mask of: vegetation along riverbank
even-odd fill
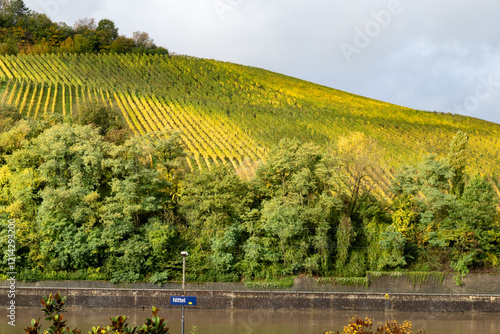
[[[240,282],[258,287],[288,285],[297,277],[320,277],[325,282],[365,282],[367,272],[453,273],[455,285],[461,285],[467,272],[499,274],[500,259],[499,170],[500,125],[468,117],[415,110],[351,94],[261,69],[226,62],[172,54],[156,45],[145,35],[137,34],[131,39],[119,35],[112,21],[81,20],[73,28],[51,22],[46,16],[29,11],[20,0],[0,13],[0,246],[2,250],[0,277],[7,279],[14,266],[18,281],[61,280],[96,280],[163,284],[182,279],[182,251],[188,251],[186,276],[187,282]]]

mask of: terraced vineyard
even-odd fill
[[[393,172],[401,165],[415,162],[424,155],[430,153],[445,154],[452,138],[459,129],[469,134],[470,162],[469,173],[479,172],[493,177],[500,173],[498,162],[500,155],[500,125],[464,116],[424,112],[362,97],[260,69],[223,62],[184,56],[115,55],[97,54],[80,55],[70,54],[52,55],[0,56],[0,102],[17,106],[24,115],[37,118],[52,114],[70,115],[77,112],[79,105],[89,100],[99,100],[121,111],[132,131],[142,134],[167,128],[181,131],[184,144],[192,154],[188,161],[192,169],[204,169],[219,163],[230,163],[241,173],[250,178],[257,162],[264,158],[267,149],[284,137],[293,137],[323,145],[350,131],[360,131],[376,139],[383,150],[385,173],[378,173],[375,178],[380,189],[387,185]]]

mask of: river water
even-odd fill
[[[427,334],[496,334],[500,333],[500,315],[480,313],[471,314],[453,313],[444,314],[419,312],[411,313],[404,312],[334,311],[279,311],[239,310],[198,310],[186,308],[185,317],[185,333],[210,334],[320,334],[328,330],[338,330],[342,331],[343,325],[347,323],[347,319],[355,315],[363,318],[370,317],[376,322],[391,320],[396,320],[401,323],[405,320],[412,320],[414,333],[418,329],[425,328]],[[68,308],[65,317],[71,329],[76,326],[82,330],[82,334],[87,334],[93,325],[105,326],[110,324],[109,316],[128,315],[130,325],[142,325],[146,317],[152,316],[150,310],[134,309],[90,309]],[[41,318],[44,330],[48,326],[43,320],[43,314],[40,308],[16,308],[16,327],[7,324],[7,316],[3,316],[0,325],[0,334],[24,334],[24,329],[29,325],[32,318]],[[162,309],[159,315],[167,319],[167,324],[170,328],[169,333],[177,334],[181,332],[181,307],[177,309]],[[7,314],[6,308],[2,313]]]

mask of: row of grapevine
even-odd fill
[[[267,149],[284,137],[292,137],[326,146],[348,131],[360,131],[376,139],[384,149],[381,154],[388,163],[383,167],[385,173],[373,174],[380,189],[389,182],[390,168],[417,161],[417,157],[429,153],[444,154],[453,135],[460,129],[472,134],[470,142],[475,159],[471,159],[472,169],[480,168],[487,173],[500,173],[494,162],[500,154],[499,127],[483,122],[479,127],[478,122],[462,116],[431,114],[372,100],[263,70],[229,63],[183,56],[93,54],[89,55],[62,54],[50,55],[0,56],[1,102],[15,105],[26,115],[37,118],[55,114],[69,115],[75,113],[80,105],[91,100],[98,100],[120,110],[133,132],[142,134],[166,128],[182,132],[181,138],[191,155],[188,162],[192,168],[208,168],[217,163],[230,163],[238,170],[255,169],[255,162],[263,158]]]

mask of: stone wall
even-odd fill
[[[319,284],[314,278],[296,278],[293,286],[287,289],[247,288],[241,283],[218,283],[186,284],[187,295],[198,296],[198,305],[194,308],[223,309],[305,309],[360,310],[426,311],[439,312],[500,312],[500,275],[479,275],[469,274],[462,279],[463,284],[458,286],[451,275],[412,276],[408,274],[394,275],[368,274],[369,286],[329,284]],[[16,282],[15,301],[17,306],[38,307],[41,297],[50,293],[59,291],[68,297],[68,306],[85,307],[123,307],[138,308],[156,306],[169,308],[170,296],[181,295],[181,283],[169,283],[161,287],[147,283],[114,285],[108,282],[66,281],[47,281],[31,283]],[[7,305],[7,295],[9,290],[7,281],[0,281],[0,305]]]
[[[421,293],[444,294],[475,294],[500,295],[500,275],[486,274],[468,274],[461,279],[463,284],[458,286],[453,278],[454,274],[450,273],[444,274],[434,274],[425,279],[413,279],[409,273],[402,273],[398,276],[394,274],[376,275],[368,273],[367,276],[369,283],[367,287],[359,285],[318,284],[314,278],[296,278],[293,287],[280,289],[268,288],[264,290],[291,292],[360,292],[383,293]],[[171,290],[181,290],[181,283],[168,283],[160,286],[149,283],[127,283],[113,284],[109,282],[95,281],[42,281],[31,283],[16,282],[17,287],[81,288],[92,289],[131,289],[135,290],[146,289],[160,290],[164,289]],[[248,288],[242,283],[186,283],[186,290],[229,291],[259,291],[263,288]],[[6,281],[0,281],[0,288],[9,286]]]
[[[454,273],[433,273],[424,278],[425,273],[414,274],[410,273],[388,273],[380,276],[368,273],[367,276],[369,283],[368,287],[362,286],[350,285],[318,284],[313,278],[305,278],[297,279],[293,287],[300,287],[300,290],[313,291],[354,292],[395,293],[421,293],[444,294],[475,294],[500,295],[500,275],[486,274],[468,274],[464,277],[461,277],[462,284],[458,286],[454,278]]]
[[[352,293],[330,292],[279,292],[263,291],[259,292],[239,291],[218,291],[196,290],[187,292],[188,295],[197,297],[197,305],[187,307],[199,309],[236,309],[311,310],[396,311],[419,312],[487,312],[500,313],[500,296],[473,295],[433,294],[410,294]],[[51,293],[59,292],[68,297],[67,302],[68,307],[96,308],[149,308],[153,306],[168,308],[180,307],[169,305],[171,296],[178,296],[183,294],[180,290],[171,290],[163,289],[159,290],[145,289],[138,290],[128,289],[99,289],[65,288],[56,289],[44,288],[16,288],[16,295],[15,299],[16,307],[39,307],[41,296]],[[7,294],[8,288],[0,288],[0,305],[7,305]]]

